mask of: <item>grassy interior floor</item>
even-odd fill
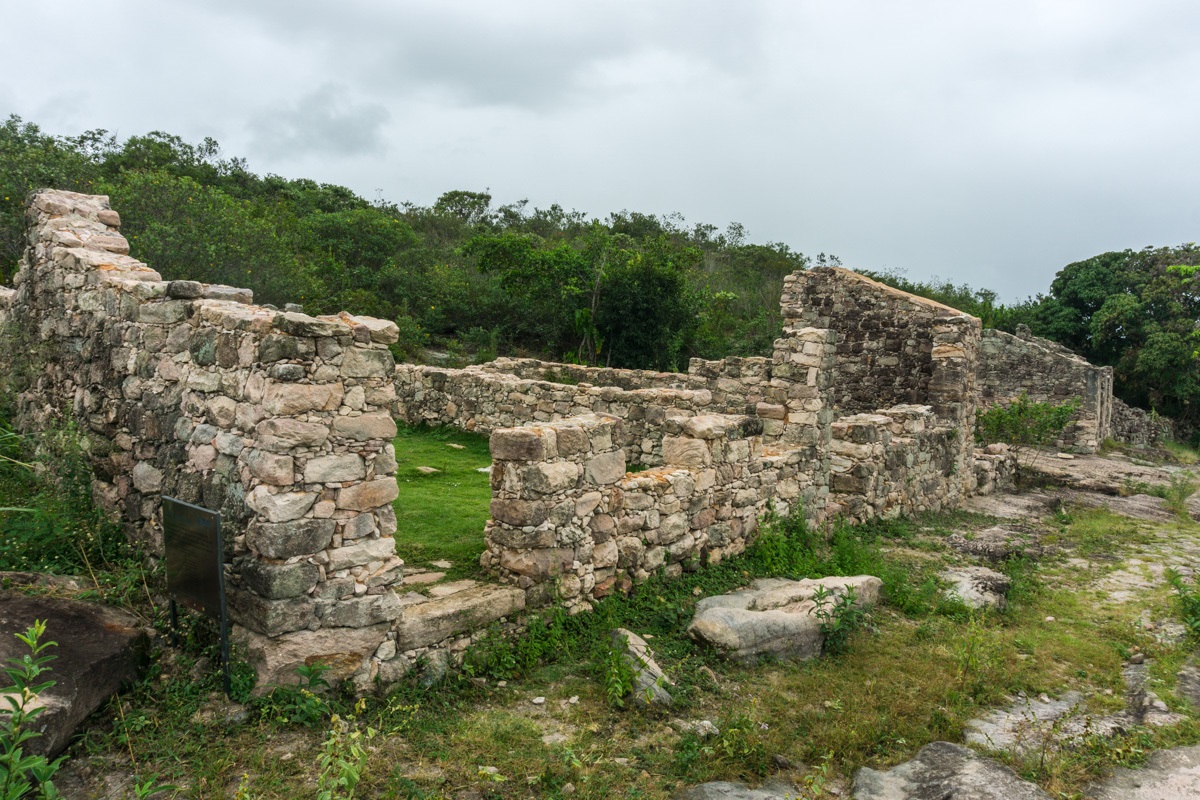
[[[454,564],[449,577],[464,577],[478,573],[478,559],[484,548],[484,527],[488,518],[491,495],[489,473],[478,471],[491,465],[488,437],[447,428],[402,427],[395,440],[399,494],[394,504],[397,517],[397,554],[411,565],[425,566],[434,561],[445,560]]]

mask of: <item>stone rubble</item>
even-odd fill
[[[745,663],[752,663],[764,656],[800,659],[814,658],[821,654],[824,638],[821,619],[815,614],[817,604],[814,598],[821,588],[829,591],[831,603],[853,590],[857,608],[870,608],[878,602],[882,581],[874,576],[835,577],[794,581],[783,579],[757,579],[748,588],[730,594],[704,598],[697,604],[695,615],[687,631],[692,637],[717,649],[730,658]]]

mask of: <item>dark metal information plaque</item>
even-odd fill
[[[188,607],[219,620],[224,610],[223,564],[219,514],[172,498],[163,497],[163,521],[168,591],[174,599]]]
[[[219,513],[164,496],[162,502],[165,557],[172,632],[177,628],[176,602],[209,616],[219,622],[226,694],[229,695],[229,654],[226,603],[224,585],[223,547],[220,526],[221,518]]]

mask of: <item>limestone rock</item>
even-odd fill
[[[959,534],[952,534],[946,541],[953,548],[961,552],[999,562],[1015,557],[1038,558],[1044,553],[1037,532],[1014,526],[995,526],[979,532],[969,539]]]
[[[371,439],[382,439],[390,441],[397,435],[397,427],[395,422],[389,414],[383,413],[371,413],[357,416],[340,416],[335,419],[333,425],[333,433],[337,436],[358,441],[365,441]]]
[[[336,523],[331,519],[304,519],[282,523],[255,523],[246,533],[246,544],[266,557],[281,560],[303,555],[311,555],[327,548],[332,540]]]
[[[335,548],[330,551],[328,569],[332,571],[336,571],[376,561],[383,561],[395,554],[395,540],[390,537],[383,537],[378,539],[372,539],[357,544]]]
[[[525,593],[520,589],[496,586],[479,586],[438,599],[405,607],[396,628],[398,649],[409,650],[432,645],[459,634],[484,627],[494,621],[522,610],[525,606]]]
[[[398,497],[398,485],[394,477],[386,477],[360,483],[353,486],[338,490],[337,499],[337,507],[344,509],[363,511],[368,511],[390,503]]]
[[[44,620],[48,626],[42,641],[57,642],[46,652],[55,658],[48,664],[53,672],[43,677],[55,680],[55,685],[39,696],[46,709],[31,724],[31,729],[42,734],[24,744],[25,752],[53,757],[64,749],[78,726],[123,685],[135,679],[144,661],[147,639],[137,620],[123,612],[101,605],[44,596],[34,597],[0,591],[0,661],[27,656],[28,650],[13,634],[25,632],[36,620]]]
[[[1052,800],[1038,785],[1023,780],[1012,770],[992,760],[978,756],[968,748],[945,742],[934,742],[922,748],[915,758],[886,771],[878,771],[863,767],[854,776],[853,800],[944,800],[951,798],[966,800]]]
[[[1090,786],[1086,796],[1098,800],[1189,800],[1200,796],[1200,745],[1160,751],[1151,754],[1146,764],[1137,770],[1117,768],[1112,778]]]
[[[265,483],[278,486],[292,485],[294,478],[294,461],[291,456],[274,454],[264,450],[253,449],[247,452],[244,459],[251,475]]]
[[[791,783],[774,779],[766,781],[760,788],[751,788],[745,784],[721,781],[702,784],[684,789],[675,795],[673,800],[794,800],[804,796],[803,791]]]
[[[831,601],[853,588],[858,607],[869,607],[877,602],[882,581],[872,575],[845,578],[835,577],[814,580],[792,581],[780,579],[758,579],[747,589],[730,594],[706,598],[698,602],[695,616],[688,630],[692,637],[705,642],[738,661],[751,662],[764,655],[802,659],[819,656],[823,645],[820,619],[813,613],[816,607],[813,598],[820,585],[832,592]]]
[[[242,568],[241,574],[245,585],[266,599],[282,599],[304,595],[314,588],[319,578],[319,569],[316,565],[300,562],[293,564],[270,564],[254,559],[248,559]]]
[[[273,382],[268,386],[263,399],[264,408],[271,414],[286,416],[301,414],[313,411],[335,411],[340,404],[344,393],[342,384],[319,384],[277,383]]]
[[[941,572],[941,579],[949,585],[945,592],[946,597],[960,601],[969,608],[977,609],[988,608],[1000,610],[1006,607],[1006,598],[1011,582],[1007,575],[985,567],[955,567]]]
[[[264,486],[259,486],[247,496],[247,502],[250,507],[273,523],[290,521],[300,518],[313,506],[318,496],[315,492],[281,492],[273,494]]]
[[[655,660],[647,642],[636,634],[626,629],[620,628],[613,631],[612,638],[613,646],[622,651],[622,657],[632,670],[634,678],[634,686],[631,693],[633,702],[640,705],[671,705],[673,698],[665,687],[674,684],[666,676]]]
[[[331,668],[325,677],[332,682],[349,678],[361,670],[365,670],[370,658],[386,637],[388,625],[382,624],[361,629],[335,628],[295,632],[271,638],[240,627],[234,629],[234,639],[243,649],[258,675],[257,694],[267,693],[273,685],[298,685],[299,677],[295,669],[318,661]]]
[[[323,424],[283,418],[263,420],[255,427],[259,442],[259,446],[277,452],[285,452],[295,447],[316,447],[325,443],[329,435],[329,428]]]
[[[308,460],[304,468],[304,483],[322,483],[352,481],[364,478],[366,474],[366,465],[361,456],[353,453],[323,456]]]

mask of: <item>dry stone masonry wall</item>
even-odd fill
[[[1032,401],[1059,404],[1078,400],[1080,408],[1058,443],[1061,448],[1090,453],[1096,451],[1105,438],[1114,436],[1113,420],[1114,408],[1112,367],[1096,367],[1055,342],[1031,336],[1026,326],[1019,326],[1017,336],[991,328],[983,332],[978,373],[980,402],[985,407],[1007,404],[1025,393]],[[1135,433],[1116,432],[1118,438],[1129,441],[1126,437]],[[1125,419],[1134,420],[1134,415],[1127,415]]]
[[[131,256],[107,198],[47,190],[31,198],[28,246],[13,290],[0,288],[8,383],[18,387],[16,424],[29,431],[72,420],[89,436],[96,501],[120,519],[131,537],[161,552],[161,496],[166,493],[223,513],[227,578],[240,640],[266,683],[292,679],[295,666],[320,660],[364,688],[373,680],[392,683],[419,663],[445,663],[493,627],[517,631],[526,608],[556,602],[575,612],[661,572],[673,576],[738,554],[752,541],[763,513],[801,508],[816,521],[837,514],[859,519],[956,506],[964,496],[1012,486],[1012,456],[972,447],[976,401],[997,402],[1025,391],[1039,400],[1082,396],[1090,404],[1076,426],[1075,447],[1093,447],[1110,423],[1111,374],[1036,340],[980,332],[979,320],[837,268],[819,268],[789,276],[781,300],[784,328],[770,358],[693,359],[686,374],[600,368],[509,358],[460,370],[395,363],[388,346],[398,337],[393,323],[346,314],[318,317],[253,305],[249,290],[163,279]],[[404,565],[396,552],[394,418],[491,434],[493,499],[480,562],[498,583],[459,582],[425,594],[406,590]],[[1149,437],[1147,422],[1118,406],[1118,428]]]
[[[393,323],[347,315],[317,318],[252,305],[249,290],[162,279],[158,273],[129,256],[118,216],[104,197],[45,190],[32,198],[28,211],[28,244],[12,293],[5,292],[8,369],[18,387],[16,424],[29,431],[75,420],[90,440],[96,501],[119,518],[132,538],[161,554],[160,497],[167,494],[223,513],[232,615],[250,652],[260,663],[316,656],[364,679],[380,668],[376,653],[393,638],[402,605],[393,589],[403,579],[403,563],[395,554],[395,457],[393,445],[394,360],[387,346],[398,336]]]

